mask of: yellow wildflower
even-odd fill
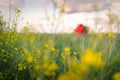
[[[47,76],[51,76],[52,75],[50,71],[47,70],[43,73]]]
[[[59,75],[57,80],[83,80],[81,76],[72,72],[66,72],[68,73],[64,73]]]
[[[26,69],[26,66],[23,64],[18,64],[18,70],[21,71],[24,69]]]
[[[113,32],[109,32],[108,35],[108,37],[112,38],[116,37],[115,36]]]
[[[113,75],[113,80],[120,80],[120,72],[116,73]]]
[[[38,71],[40,69],[40,65],[39,64],[35,64],[37,65],[34,65],[34,70]]]
[[[44,63],[43,67],[46,69],[44,73],[46,76],[54,75],[54,72],[57,68],[58,70],[58,65],[55,63],[50,63],[52,64],[48,63]]]
[[[67,58],[66,57],[64,53],[61,53],[61,58],[63,59]]]
[[[53,47],[51,49],[52,52],[55,52],[56,49]]]
[[[44,56],[42,59],[44,63],[49,63],[51,61],[46,57]]]
[[[102,33],[98,33],[98,38],[102,39],[101,38],[103,37],[103,34]]]
[[[23,50],[24,54],[28,54],[29,53],[27,49],[25,47]]]
[[[70,65],[71,71],[72,71],[79,74],[85,72],[89,71],[88,70],[88,66],[78,63],[76,59],[71,59],[70,61]]]
[[[18,48],[14,48],[14,50],[18,51]]]
[[[21,72],[22,68],[22,64],[18,64],[18,70],[20,70]]]
[[[43,47],[48,48],[48,44],[47,43],[43,45],[45,46]]]
[[[65,47],[64,50],[66,52],[70,52],[70,48],[69,47]]]
[[[27,62],[32,62],[33,61],[33,57],[29,55],[27,58]]]
[[[92,49],[87,49],[83,55],[82,55],[81,59],[80,59],[82,64],[84,64],[96,67],[100,67],[104,66],[104,61],[102,59],[102,55],[100,53],[96,53],[91,50]]]
[[[58,67],[59,66],[55,63],[53,63],[49,65],[48,69],[49,71],[53,71],[57,69]]]
[[[49,65],[46,61],[43,65],[43,68],[48,68],[49,66]]]
[[[64,51],[66,54],[70,54],[71,52],[70,48],[69,47],[65,47],[64,50]]]
[[[59,75],[57,80],[68,80],[69,76],[65,74],[61,74]]]
[[[79,68],[82,73],[84,73],[88,71],[89,67],[83,64],[81,64],[80,63]]]
[[[36,80],[43,80],[39,77],[38,76]]]
[[[33,43],[34,41],[34,39],[32,37],[30,40],[30,43]]]

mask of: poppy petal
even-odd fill
[[[79,24],[75,30],[76,34],[80,35],[81,34],[84,32],[84,28],[82,24]]]

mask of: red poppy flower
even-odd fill
[[[84,32],[84,26],[81,24],[79,24],[76,28],[75,30],[76,34],[80,35],[81,34]]]

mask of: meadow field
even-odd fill
[[[93,34],[83,34],[79,36],[75,34],[45,34],[33,33],[25,32],[21,33],[13,32],[1,32],[0,35],[0,80],[120,80],[120,48],[120,35],[118,34],[109,33],[105,34],[101,33],[97,34],[91,33]]]
[[[82,33],[79,35],[74,32],[75,33],[67,34],[55,34],[37,33],[31,32],[26,28],[22,29],[24,30],[18,33],[16,30],[16,27],[18,23],[13,21],[14,24],[13,24],[11,28],[3,19],[3,16],[0,16],[0,80],[120,80],[120,34],[111,32],[105,33],[95,33],[93,32],[89,34],[87,33]],[[17,21],[18,20],[18,16],[16,14],[15,21]],[[18,14],[20,11],[15,12]]]

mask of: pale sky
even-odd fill
[[[56,24],[59,24],[56,26],[54,26],[52,31],[63,32],[72,32],[75,27],[79,24],[84,24],[90,26],[92,28],[94,28],[94,20],[97,16],[99,19],[99,24],[105,24],[107,22],[107,18],[106,14],[108,11],[109,6],[111,9],[112,7],[112,12],[120,14],[120,10],[119,5],[120,7],[120,1],[118,0],[72,0],[65,4],[65,5],[70,7],[71,10],[68,12],[62,15],[60,19],[53,22]],[[23,16],[25,21],[24,23],[28,21],[33,27],[35,31],[42,32],[43,28],[45,32],[51,32],[51,28],[50,25],[52,21],[52,18],[51,19],[51,21],[46,21],[45,8],[45,6],[47,4],[48,16],[53,17],[53,13],[54,9],[53,10],[53,5],[50,1],[48,4],[47,3],[43,2],[46,0],[0,0],[0,10],[4,12],[6,16],[8,13],[8,9],[9,5],[8,4],[10,1],[14,8],[19,7],[22,11],[22,16]],[[101,9],[97,12],[94,11],[93,8],[91,8],[92,3],[94,3],[98,5],[98,8]],[[58,6],[57,11],[60,10],[58,8],[62,5]],[[60,0],[55,0],[58,1],[62,1]],[[56,15],[58,16],[57,12]],[[56,28],[57,26],[57,30]],[[71,2],[72,1],[74,2]],[[111,2],[112,1],[114,2]]]

